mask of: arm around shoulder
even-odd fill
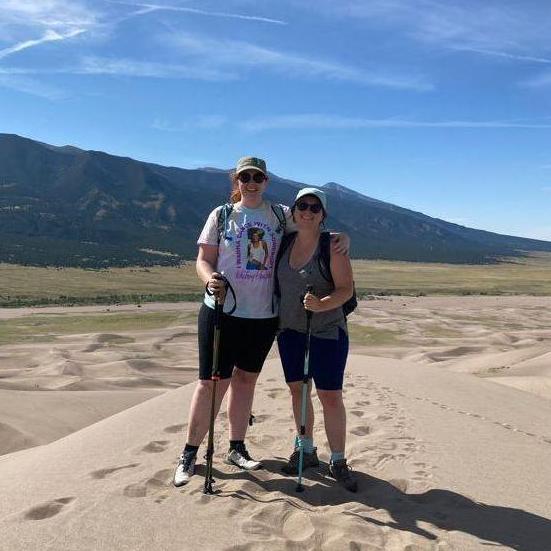
[[[336,309],[341,306],[351,298],[353,294],[353,274],[350,259],[348,255],[336,253],[332,250],[331,252],[330,267],[334,285],[334,289],[331,294],[320,299],[320,303],[324,311]]]

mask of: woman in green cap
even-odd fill
[[[198,276],[206,286],[207,291],[198,318],[199,362],[199,379],[191,401],[186,444],[179,459],[174,475],[174,485],[181,486],[187,483],[194,472],[197,451],[208,430],[213,382],[211,378],[213,350],[215,297],[224,302],[221,326],[220,353],[220,379],[217,383],[215,410],[217,415],[223,397],[228,390],[229,449],[225,461],[246,470],[258,469],[262,465],[250,456],[244,442],[253,400],[255,385],[265,359],[273,343],[278,326],[277,305],[273,295],[273,280],[275,260],[282,238],[293,223],[289,207],[269,202],[263,196],[269,181],[265,160],[254,157],[243,157],[238,162],[235,170],[231,175],[232,188],[230,203],[217,207],[210,213],[198,240],[199,250],[196,265]],[[249,231],[252,227],[262,231],[266,249],[262,257],[262,268],[248,262]],[[348,252],[349,238],[342,235],[333,246],[344,252]],[[225,297],[226,281],[235,293]]]

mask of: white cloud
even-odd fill
[[[161,4],[147,3],[135,3],[112,0],[111,3],[143,8],[144,9],[142,13],[147,13],[157,11],[164,11],[177,12],[205,16],[229,18],[252,21],[284,25],[288,24],[284,21],[266,17],[226,12],[212,11],[195,8]]]
[[[272,70],[287,76],[291,74],[295,76],[356,83],[363,85],[420,91],[427,91],[432,89],[433,85],[422,76],[396,75],[344,65],[334,62],[261,47],[247,42],[230,40],[221,41],[189,34],[178,33],[163,37],[163,41],[167,41],[172,45],[180,48],[181,55],[189,58],[196,59],[203,65],[214,67],[232,67],[244,69],[259,67]]]
[[[47,30],[40,39],[28,40],[19,43],[7,48],[0,50],[0,59],[4,58],[10,55],[35,46],[45,43],[45,42],[60,41],[77,36],[86,31],[83,29],[75,29],[62,34],[54,30]]]
[[[395,118],[379,119],[370,119],[350,117],[344,117],[336,115],[310,114],[296,114],[250,119],[240,124],[241,128],[248,131],[258,131],[280,129],[354,129],[377,128],[457,128],[502,129],[513,128],[536,129],[551,129],[551,123],[538,124],[513,121],[480,121],[458,120],[430,121],[411,120]]]
[[[52,29],[64,33],[79,28],[87,28],[97,23],[97,12],[79,0],[73,0],[69,2],[65,0],[0,0],[0,27],[4,32],[6,27],[14,27]]]
[[[479,53],[488,56],[500,57],[506,59],[518,61],[524,61],[539,64],[551,64],[551,59],[549,58],[537,57],[525,55],[512,54],[510,53],[497,51],[487,50],[481,48],[461,47],[454,47],[455,50],[460,51]]]
[[[203,115],[192,118],[192,119],[175,125],[162,118],[155,118],[151,126],[153,129],[168,132],[181,132],[193,129],[212,130],[218,129],[227,124],[228,120],[227,117],[219,115]]]
[[[98,17],[94,10],[89,9],[86,5],[77,0],[69,2],[62,0],[0,0],[0,41],[4,42],[4,47],[0,49],[0,60],[16,53],[51,42],[62,42],[73,38],[86,32],[96,25]]]
[[[58,100],[66,97],[66,93],[62,90],[56,87],[46,84],[25,76],[11,75],[0,72],[0,87],[3,87],[50,100]]]
[[[551,71],[546,71],[536,76],[526,80],[520,83],[521,86],[532,88],[542,88],[546,87],[551,86]]]
[[[447,49],[467,51],[488,56],[495,56],[517,61],[536,63],[549,63],[549,58],[533,53],[540,51],[548,51],[551,46],[551,36],[549,32],[549,17],[547,8],[543,3],[539,5],[499,0],[451,2],[447,0],[371,0],[367,2],[360,0],[318,0],[318,9],[332,16],[361,19],[368,25],[397,29],[418,42]],[[298,5],[305,5],[300,0]]]
[[[176,79],[191,79],[213,81],[223,81],[232,80],[236,77],[229,72],[224,72],[218,69],[189,64],[169,64],[134,60],[132,59],[89,56],[81,59],[80,64],[56,71],[77,74],[100,75],[114,75],[136,77],[146,77]]]

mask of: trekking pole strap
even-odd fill
[[[237,304],[235,290],[226,277],[222,276],[219,279],[223,280],[224,282],[225,289],[230,291],[233,301],[233,306],[231,310],[226,314],[231,315],[235,311]],[[210,290],[207,283],[205,286],[205,291],[208,296],[213,296],[214,292]]]

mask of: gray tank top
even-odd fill
[[[277,267],[280,290],[279,325],[280,330],[290,329],[304,333],[306,332],[306,311],[303,306],[301,300],[305,293],[307,284],[313,285],[313,294],[321,298],[330,294],[333,289],[330,283],[323,276],[320,271],[318,259],[319,253],[319,245],[308,263],[297,271],[289,266],[289,257],[294,243],[291,243],[283,254]],[[338,339],[339,328],[347,332],[346,319],[340,306],[330,311],[314,313],[312,317],[311,329],[314,336],[323,338]]]

